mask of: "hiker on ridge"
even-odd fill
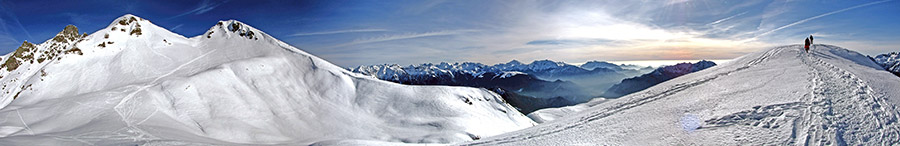
[[[810,42],[810,38],[806,38],[805,40],[805,44],[804,47],[806,52],[808,53],[811,40]]]
[[[810,45],[813,47],[814,47],[813,39],[814,39],[812,35],[809,36]]]
[[[809,36],[809,41],[811,42],[809,42],[812,46],[813,42],[813,38],[814,39],[812,35]]]

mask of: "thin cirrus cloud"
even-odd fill
[[[352,29],[350,30],[341,30],[331,31],[313,32],[309,32],[297,33],[289,35],[290,36],[304,36],[323,35],[339,34],[348,33],[353,33],[372,32],[382,32],[389,31],[386,29]]]
[[[359,39],[346,43],[335,45],[327,48],[336,48],[364,44],[390,41],[407,39],[422,38],[427,37],[442,36],[455,35],[464,33],[478,31],[476,30],[465,29],[463,30],[448,30],[438,31],[419,33],[408,33],[389,35],[383,35],[383,36]]]
[[[853,5],[836,10],[820,9],[824,11],[811,17],[794,18],[792,14],[796,14],[793,3],[786,4],[776,3],[769,5],[777,9],[769,9],[768,5],[752,4],[753,7],[736,6],[732,8],[726,5],[715,11],[720,14],[732,14],[714,19],[700,15],[676,15],[679,19],[673,19],[653,12],[661,10],[684,11],[697,10],[684,6],[676,6],[669,8],[662,6],[658,9],[637,10],[633,9],[612,9],[604,11],[593,11],[596,9],[577,9],[583,7],[594,7],[590,5],[562,5],[565,9],[554,9],[557,11],[542,11],[515,10],[529,14],[522,18],[535,20],[513,25],[522,28],[506,30],[513,32],[499,36],[488,36],[488,38],[520,38],[512,41],[521,42],[520,45],[499,46],[487,48],[499,48],[508,53],[492,54],[474,58],[479,61],[489,63],[506,61],[502,58],[518,58],[523,60],[549,58],[565,61],[581,61],[597,59],[610,60],[677,59],[723,59],[736,57],[748,52],[775,45],[794,43],[790,42],[764,41],[756,38],[766,38],[766,40],[784,40],[785,36],[790,37],[792,33],[779,32],[779,30],[787,30],[791,27],[809,21],[856,9],[889,2],[886,0]],[[815,33],[830,25],[828,24],[812,24],[804,28],[790,31],[815,31],[803,33]],[[473,39],[483,41],[469,44],[496,44],[501,41],[489,39]],[[781,23],[772,29],[759,29],[767,22]],[[687,5],[695,2],[681,2],[672,5]],[[680,25],[672,25],[680,23],[671,20],[686,20]],[[702,2],[694,5],[704,6]],[[667,21],[654,21],[654,19],[665,20]],[[766,36],[777,33],[777,36]],[[477,52],[469,56],[477,56]],[[840,43],[833,41],[829,43]]]
[[[175,26],[170,29],[171,30],[176,30],[184,26],[184,24],[179,24]]]
[[[755,39],[761,36],[764,36],[780,30],[800,24],[813,20],[827,16],[847,11],[859,8],[877,4],[887,2],[892,0],[881,0],[883,1],[879,1],[871,2],[854,6],[826,13],[811,17],[794,22],[765,32],[750,39]]]
[[[600,44],[604,44],[608,43],[615,42],[614,40],[600,39],[569,39],[567,40],[536,40],[527,42],[526,45],[585,45]]]
[[[717,20],[706,25],[714,25],[730,20],[735,18],[736,17],[746,14],[748,12],[744,12],[734,15],[732,15],[732,16]]]
[[[900,20],[893,19],[900,5],[896,0],[852,1],[725,1],[703,0],[629,1],[572,0],[566,1],[460,1],[445,0],[409,2],[399,1],[362,1],[349,3],[340,1],[291,1],[269,2],[206,0],[181,3],[180,11],[171,12],[171,7],[160,7],[142,2],[109,3],[105,2],[99,4],[76,2],[63,3],[74,7],[125,8],[121,9],[72,9],[61,11],[59,15],[31,15],[31,9],[14,9],[34,5],[56,4],[60,2],[25,1],[0,3],[0,49],[10,53],[24,40],[32,41],[31,33],[39,32],[43,34],[58,32],[60,25],[75,24],[84,30],[95,30],[105,26],[111,17],[132,13],[148,18],[158,18],[154,22],[180,33],[191,34],[203,31],[184,29],[192,26],[222,19],[238,19],[265,30],[286,32],[273,34],[281,38],[298,47],[344,66],[389,62],[411,64],[457,60],[491,63],[507,62],[512,59],[525,60],[548,59],[570,62],[582,62],[590,60],[698,59],[726,59],[773,46],[798,43],[797,39],[813,34],[823,42],[855,49],[873,47],[869,53],[893,51],[900,45],[894,43],[900,36],[897,29],[890,29],[900,24]],[[387,53],[391,55],[373,56],[369,52]],[[160,2],[172,6],[170,2]]]
[[[19,20],[17,16],[13,13],[9,11],[8,10],[5,6],[1,5],[0,4],[0,9],[6,17],[7,19],[0,17],[0,22],[4,23],[0,23],[5,31],[9,31],[10,26],[6,26],[6,22],[9,22],[14,23],[14,27],[18,27],[29,39],[33,39],[33,38],[28,30],[26,30]]]
[[[860,17],[860,13],[847,13],[864,8],[872,8],[867,15],[872,15],[871,11],[882,12],[894,10],[880,4],[897,5],[887,1],[865,2],[841,2],[829,5],[819,5],[808,2],[785,1],[763,2],[758,1],[732,2],[693,0],[675,0],[668,3],[628,1],[576,1],[511,1],[492,4],[476,3],[464,1],[442,1],[434,3],[400,3],[409,7],[423,9],[389,11],[385,13],[365,13],[367,17],[335,17],[343,22],[359,22],[364,24],[373,18],[389,21],[373,23],[374,27],[395,30],[417,29],[418,33],[358,33],[380,31],[371,29],[351,30],[341,30],[339,25],[334,28],[294,34],[293,36],[327,35],[333,40],[347,39],[352,41],[335,41],[312,44],[327,47],[309,47],[311,51],[321,54],[326,57],[335,56],[351,60],[341,61],[338,65],[351,66],[373,63],[372,55],[357,51],[390,52],[391,56],[374,60],[406,64],[444,61],[448,58],[492,64],[506,62],[512,59],[525,60],[549,59],[568,62],[581,62],[592,60],[726,59],[738,57],[744,54],[777,45],[796,43],[791,37],[804,37],[809,34],[844,34],[853,33],[848,31],[873,26],[896,24],[891,20],[882,20],[872,16]],[[846,24],[822,23],[806,24],[815,20],[850,20],[858,22],[888,22]],[[829,37],[821,35],[824,42],[842,45],[837,40],[844,36]],[[891,35],[886,32],[870,32],[876,35]],[[477,34],[460,30],[480,30]],[[459,49],[478,45],[479,49]],[[423,52],[421,48],[428,48],[430,52]]]
[[[191,14],[197,15],[205,13],[210,11],[223,4],[228,2],[227,0],[225,1],[219,2],[221,3],[212,2],[209,0],[203,0],[199,5],[198,7],[186,12],[173,16],[168,19],[171,19],[176,18]]]

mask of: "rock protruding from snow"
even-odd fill
[[[42,81],[48,73],[42,67],[51,63],[62,59],[69,54],[82,55],[83,51],[73,45],[80,42],[86,37],[86,34],[79,35],[78,29],[72,25],[68,25],[54,37],[40,44],[34,44],[27,41],[23,42],[15,51],[3,56],[2,65],[0,65],[0,91],[2,91],[2,97],[0,97],[0,107],[4,107],[15,99],[18,99],[23,92],[26,93],[33,90],[32,85],[36,82]]]
[[[141,23],[139,22],[145,22],[146,20],[136,16],[128,14],[118,18],[108,27],[113,31],[119,31],[128,33],[128,35],[139,36],[143,34],[143,31],[141,27]]]
[[[7,54],[3,61],[12,60],[18,67],[2,73],[3,90],[1,99],[4,103],[0,108],[1,119],[17,119],[0,121],[0,143],[11,145],[129,145],[152,144],[175,145],[197,144],[210,145],[283,144],[306,144],[329,140],[370,140],[417,143],[448,143],[472,140],[533,126],[533,122],[508,104],[498,95],[485,89],[441,86],[411,86],[392,83],[350,72],[326,61],[282,42],[246,24],[235,21],[223,21],[210,29],[211,37],[206,34],[190,38],[173,33],[146,20],[132,15],[126,15],[116,19],[106,28],[74,40],[69,37],[78,32],[72,27],[68,27],[58,36],[66,42],[52,40],[39,44],[25,43],[19,52]],[[22,59],[39,57],[52,48],[63,50],[81,49],[83,55],[61,55],[43,62]]]
[[[253,40],[258,40],[263,34],[258,30],[237,20],[229,20],[225,21],[220,21],[212,28],[203,34],[207,38],[212,38],[213,36],[217,36],[221,37],[226,36],[230,37],[230,35],[235,35],[242,38]]]

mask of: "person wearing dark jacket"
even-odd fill
[[[805,46],[804,47],[806,52],[808,53],[810,44],[810,38],[806,38],[805,41]]]
[[[809,37],[809,41],[811,42],[809,42],[812,46],[814,38],[813,37],[811,34]]]
[[[814,45],[813,41],[813,37],[811,34],[809,37],[809,42],[811,47],[815,48]]]

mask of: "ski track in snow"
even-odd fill
[[[809,53],[798,54],[798,58],[808,67],[809,81],[814,84],[808,86],[810,92],[803,96],[799,102],[793,102],[754,107],[754,109],[743,111],[712,119],[706,121],[705,129],[725,127],[738,125],[756,127],[772,130],[784,126],[790,126],[791,135],[786,139],[780,139],[776,136],[763,137],[768,140],[741,141],[743,143],[756,143],[752,145],[888,145],[895,144],[900,137],[900,127],[897,123],[899,117],[895,106],[888,103],[884,97],[876,94],[865,82],[849,72],[824,61],[819,58],[837,58],[814,50]],[[753,131],[746,130],[737,135],[754,135]]]
[[[88,136],[92,133],[84,133],[84,134],[71,137],[58,137],[56,138],[71,139],[76,141],[85,142],[84,138],[91,139],[117,139],[116,137],[121,137],[119,139],[130,139],[134,141],[141,141],[157,139],[156,137],[141,129],[137,126],[148,120],[157,113],[159,112],[159,109],[155,109],[152,113],[139,121],[128,120],[136,117],[137,106],[123,106],[127,104],[141,104],[139,103],[130,102],[136,94],[149,88],[159,83],[160,80],[173,74],[190,64],[205,57],[206,56],[217,51],[218,50],[212,50],[201,55],[185,63],[178,66],[167,73],[160,76],[129,94],[125,97],[115,106],[113,108],[122,119],[126,126],[115,131],[100,132],[103,133],[108,133],[113,135],[106,135]],[[85,144],[91,144],[90,142]]]
[[[19,111],[20,110],[16,110],[17,115],[18,115],[20,120],[23,124],[28,132],[32,135],[34,135],[34,133],[32,129],[28,126],[24,119],[24,118]]]
[[[816,49],[806,53],[800,53],[797,57],[808,70],[810,84],[806,87],[811,91],[795,102],[781,103],[768,105],[756,106],[752,109],[738,112],[706,120],[704,125],[697,130],[711,130],[719,128],[739,128],[734,135],[753,135],[762,137],[751,138],[746,141],[742,139],[734,139],[741,143],[756,145],[895,145],[900,139],[900,125],[898,121],[900,114],[895,106],[888,102],[886,98],[878,93],[853,73],[835,66],[823,60],[841,58]],[[473,142],[471,145],[497,145],[520,141],[553,134],[582,126],[590,122],[610,116],[625,110],[657,100],[726,75],[746,69],[767,61],[770,57],[787,49],[797,48],[797,46],[787,46],[769,50],[741,67],[693,81],[674,85],[665,90],[655,93],[651,91],[645,92],[639,97],[614,106],[602,109],[595,109],[590,113],[571,122],[555,126],[537,127],[534,133],[523,132],[505,138]],[[760,132],[775,134],[782,131],[791,135],[760,135]],[[827,47],[829,51],[839,49],[832,46],[821,45],[817,47]]]
[[[805,54],[802,58],[803,63],[810,67],[811,81],[813,85],[811,93],[803,98],[805,104],[809,105],[795,124],[794,131],[797,136],[793,137],[792,144],[817,145],[845,145],[849,144],[856,145],[888,145],[895,144],[900,138],[900,125],[896,122],[900,118],[895,106],[887,102],[885,98],[879,95],[862,80],[852,73],[835,66],[809,54]],[[826,54],[817,53],[821,56]]]
[[[613,115],[619,112],[643,105],[647,103],[652,102],[677,93],[695,86],[703,84],[707,82],[723,76],[726,76],[732,73],[744,70],[764,62],[774,55],[791,46],[786,46],[770,50],[750,61],[744,66],[722,73],[712,75],[708,77],[690,82],[677,84],[661,92],[657,93],[646,92],[643,94],[651,94],[648,96],[643,96],[643,98],[632,99],[630,101],[604,109],[596,109],[587,116],[579,118],[576,122],[566,123],[566,125],[562,125],[551,127],[541,127],[541,132],[529,135],[511,136],[506,138],[481,141],[468,144],[471,145],[497,145],[524,140],[525,140],[552,134],[582,126],[587,123]]]

